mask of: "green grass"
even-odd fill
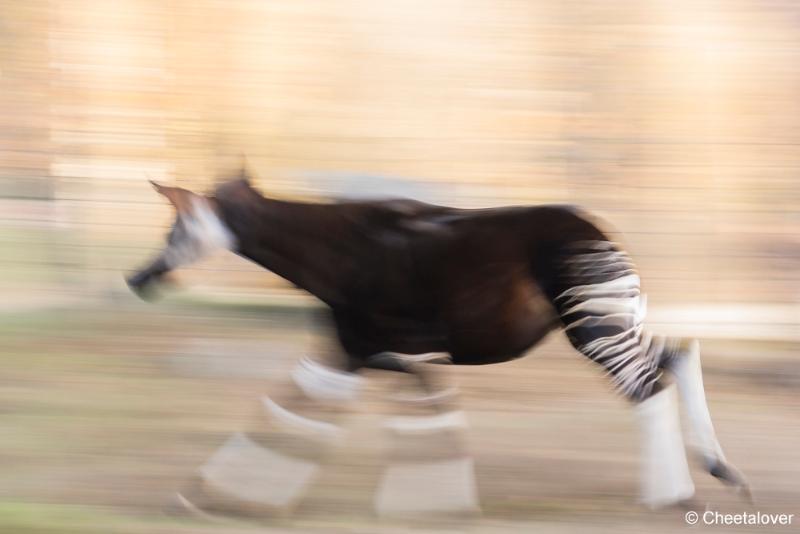
[[[129,529],[130,521],[125,518],[96,507],[72,505],[45,504],[18,502],[0,502],[0,532],[11,534],[102,534],[133,532]]]
[[[236,534],[253,531],[258,525],[245,523],[237,524],[235,529],[226,529],[214,524],[187,519],[172,518],[166,515],[153,514],[148,516],[128,514],[114,508],[79,505],[5,501],[0,503],[0,531],[4,534],[187,534],[199,532],[235,532]],[[262,527],[256,531],[265,532]]]

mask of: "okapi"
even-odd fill
[[[695,494],[679,423],[677,392],[688,413],[692,447],[710,474],[749,496],[746,479],[727,461],[715,435],[705,396],[697,341],[660,337],[643,328],[644,309],[639,276],[629,256],[577,208],[561,206],[506,207],[487,209],[458,209],[409,200],[339,201],[331,203],[290,202],[266,197],[253,188],[243,172],[240,178],[220,184],[210,196],[152,183],[178,211],[165,248],[149,265],[128,279],[129,286],[143,298],[167,272],[187,265],[218,249],[228,249],[266,268],[327,304],[341,354],[341,358],[306,358],[293,370],[283,393],[263,398],[259,408],[268,425],[234,435],[204,464],[190,488],[177,495],[181,505],[194,511],[283,512],[297,502],[317,474],[323,451],[342,434],[334,419],[357,394],[363,380],[360,369],[380,369],[411,373],[425,390],[414,405],[434,410],[433,415],[396,417],[386,425],[399,463],[386,469],[374,500],[379,512],[478,510],[472,463],[458,436],[466,421],[453,408],[452,389],[436,390],[417,362],[435,356],[454,365],[479,365],[510,361],[523,355],[554,329],[562,328],[575,349],[605,368],[617,390],[633,403],[642,434],[642,501],[652,508],[684,502]],[[414,464],[410,455],[428,456]]]

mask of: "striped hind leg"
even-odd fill
[[[675,503],[693,496],[694,488],[688,469],[680,427],[675,386],[662,379],[662,368],[675,375],[678,391],[688,410],[693,434],[698,437],[699,448],[711,473],[729,483],[744,487],[744,479],[726,461],[714,434],[703,388],[697,343],[684,344],[677,340],[654,335],[643,328],[644,304],[639,285],[639,278],[629,257],[612,243],[594,241],[574,244],[563,260],[561,278],[562,286],[554,302],[563,320],[568,338],[580,352],[605,368],[618,390],[635,403],[637,418],[641,428],[644,457],[642,483],[643,501],[652,508]]]

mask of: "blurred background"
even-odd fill
[[[404,196],[461,207],[551,203],[579,204],[603,219],[637,261],[649,299],[650,324],[661,332],[702,338],[709,401],[729,457],[750,475],[763,511],[798,512],[800,276],[800,4],[781,0],[493,1],[153,0],[0,0],[0,356],[0,532],[250,532],[248,525],[206,527],[162,518],[159,510],[164,498],[250,413],[252,400],[314,344],[313,301],[276,277],[230,255],[215,257],[180,273],[181,290],[154,306],[137,302],[121,280],[161,245],[173,211],[147,184],[146,178],[201,191],[238,172],[242,154],[261,191],[282,198]],[[383,529],[603,531],[685,528],[681,513],[652,514],[636,508],[637,445],[628,409],[594,369],[554,336],[529,359],[493,368],[455,370],[470,419],[485,516],[472,522],[419,525],[372,523],[369,516],[370,458],[381,454],[370,430],[382,407],[367,404],[352,418],[359,445],[341,453],[337,470],[297,518],[279,528],[374,532]],[[718,508],[739,512],[747,507],[697,471],[698,495]],[[389,382],[376,375],[375,392]]]

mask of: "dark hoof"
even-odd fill
[[[181,492],[176,492],[167,503],[163,510],[166,515],[177,517],[190,517],[200,519],[210,519],[211,516],[204,511],[187,498]]]
[[[158,293],[155,288],[155,284],[148,279],[141,278],[141,275],[136,275],[125,280],[130,290],[141,299],[145,301],[153,301],[158,297]]]
[[[671,508],[684,511],[695,510],[702,507],[699,500],[694,496],[688,498],[682,499],[674,503]]]
[[[717,460],[709,467],[709,473],[727,485],[732,486],[749,504],[754,504],[754,500],[751,488],[745,477],[737,468],[726,462]]]
[[[169,274],[156,277],[138,274],[128,278],[125,281],[131,291],[142,300],[150,302],[160,299],[164,294],[165,290],[173,289],[177,287],[177,283]]]

